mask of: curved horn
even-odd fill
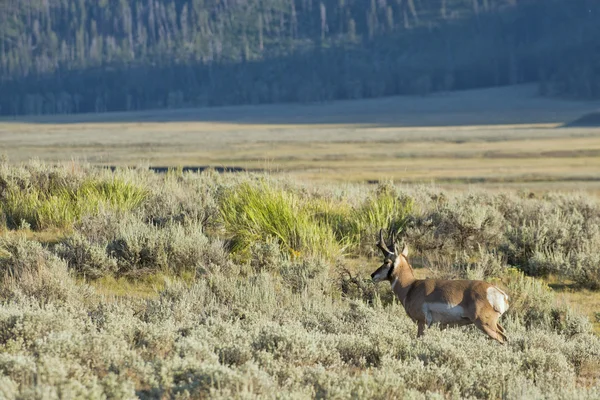
[[[383,237],[383,229],[380,229],[379,236],[379,240],[377,243],[377,247],[383,252],[384,256],[386,256],[390,253],[391,253],[388,249]]]
[[[391,248],[392,248],[394,253],[397,254],[396,236],[397,232],[396,230],[392,228],[391,231]]]

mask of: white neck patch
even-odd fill
[[[392,290],[396,289],[395,288],[395,286],[398,282],[398,278],[394,278],[394,279],[391,285]]]

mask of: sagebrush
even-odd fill
[[[154,174],[142,169],[99,170],[83,165],[50,166],[37,163],[18,166],[0,165],[0,219],[5,227],[0,242],[0,398],[393,398],[599,398],[600,339],[592,333],[588,319],[556,300],[548,285],[533,276],[552,274],[593,289],[600,281],[596,250],[600,244],[598,199],[583,195],[550,194],[540,198],[514,193],[497,194],[483,191],[451,192],[428,187],[399,187],[387,182],[378,186],[313,187],[264,175],[221,175],[211,172]],[[368,276],[381,260],[372,257],[377,229],[395,228],[414,254],[413,265],[425,264],[438,277],[487,279],[500,285],[510,294],[510,307],[502,322],[510,336],[508,346],[500,347],[469,327],[443,330],[430,328],[422,339],[416,339],[416,327],[387,287],[372,284]],[[143,283],[149,277],[165,280],[152,296],[143,298],[95,290],[97,283],[120,279]],[[65,213],[51,218],[25,202],[21,208],[14,199],[27,195],[45,201],[66,190]],[[53,240],[37,241],[38,233],[57,232]]]

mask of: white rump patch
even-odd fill
[[[487,289],[487,299],[488,301],[495,311],[501,314],[505,313],[509,309],[508,300],[508,295],[501,290],[497,288],[492,286]]]

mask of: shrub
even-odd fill
[[[466,252],[471,255],[482,247],[493,248],[500,243],[502,236],[503,217],[493,205],[489,196],[479,193],[469,193],[464,195],[456,196],[447,201],[437,202],[430,210],[426,209],[422,214],[417,216],[411,221],[407,230],[407,238],[417,251],[422,253],[435,252],[442,254],[452,254],[456,252]]]
[[[445,255],[436,257],[436,254],[428,257],[430,264],[430,268],[436,277],[447,279],[470,279],[485,280],[491,278],[502,276],[508,267],[503,259],[503,255],[485,250],[483,246],[480,246],[478,251],[470,254],[465,251],[459,252],[451,256]]]
[[[95,214],[105,209],[123,212],[130,211],[142,203],[146,195],[146,190],[141,186],[131,183],[120,176],[104,176],[97,174],[91,174],[85,177],[75,174],[71,175],[63,169],[41,165],[37,168],[11,169],[6,167],[2,169],[0,178],[3,188],[0,198],[0,210],[3,214],[3,219],[10,228],[17,228],[25,222],[35,229],[58,228],[68,228],[81,219],[84,215]]]
[[[69,273],[66,263],[55,255],[42,247],[40,243],[28,240],[22,236],[0,238],[0,299],[8,300],[22,296],[30,296],[42,304],[57,302],[71,302],[75,296],[85,296],[89,295],[85,286],[76,285]]]
[[[117,270],[117,261],[107,255],[106,248],[97,244],[91,243],[85,236],[78,232],[68,237],[56,246],[54,250],[56,254],[67,262],[71,270],[79,275],[92,279],[96,279],[108,275],[114,274]]]
[[[397,232],[402,232],[413,209],[413,199],[406,195],[398,193],[395,187],[388,183],[379,185],[374,192],[368,195],[362,202],[348,210],[347,214],[338,223],[337,230],[339,239],[347,241],[348,247],[355,249],[360,254],[373,255],[375,242],[380,229]]]
[[[100,216],[84,218],[81,222],[75,225],[75,231],[63,239],[54,247],[53,251],[68,262],[69,267],[79,275],[92,279],[108,276],[123,276],[132,277],[156,273],[180,276],[188,272],[200,272],[211,269],[229,268],[229,260],[222,243],[217,239],[209,240],[199,223],[191,222],[184,224],[170,222],[159,226],[142,222],[143,216],[140,212],[117,219],[115,214],[104,214]]]
[[[597,202],[592,202],[590,198],[585,199],[580,196],[564,195],[548,195],[543,200],[531,199],[523,200],[506,207],[505,213],[508,217],[508,224],[506,230],[506,238],[500,249],[506,254],[509,263],[518,267],[530,275],[537,276],[545,276],[552,272],[564,276],[574,276],[574,262],[578,254],[600,243],[600,208]]]
[[[586,317],[573,312],[564,304],[557,303],[550,288],[542,281],[526,276],[522,272],[511,268],[503,279],[509,295],[509,309],[505,315],[509,318],[514,318],[527,328],[537,327],[542,329],[553,330],[563,334],[572,335],[591,332],[591,325]]]
[[[597,246],[591,246],[571,255],[570,260],[570,267],[567,273],[562,272],[562,274],[572,278],[575,282],[575,283],[581,287],[593,290],[600,290],[600,255],[597,250]],[[600,240],[595,242],[600,242]]]
[[[203,230],[217,227],[219,216],[219,210],[216,198],[219,185],[219,180],[216,174],[207,171],[200,174],[177,174],[173,172],[168,172],[160,184],[151,186],[148,197],[143,207],[145,221],[160,226],[173,222],[185,224],[193,223],[200,224]]]
[[[276,239],[281,249],[293,257],[300,255],[332,257],[338,254],[340,250],[330,227],[318,221],[310,211],[300,197],[276,187],[273,183],[262,180],[253,183],[244,182],[228,190],[221,200],[221,216],[224,220],[227,231],[233,234],[233,251],[240,254],[244,259],[248,259],[248,252],[252,243]]]
[[[171,223],[163,227],[158,227],[146,224],[136,219],[130,219],[120,224],[114,239],[105,246],[109,255],[117,260],[118,274],[133,275],[157,271],[178,274],[187,271],[194,271],[227,265],[227,257],[221,244],[217,241],[211,241],[203,234],[199,225],[194,224],[185,226],[175,223]]]

